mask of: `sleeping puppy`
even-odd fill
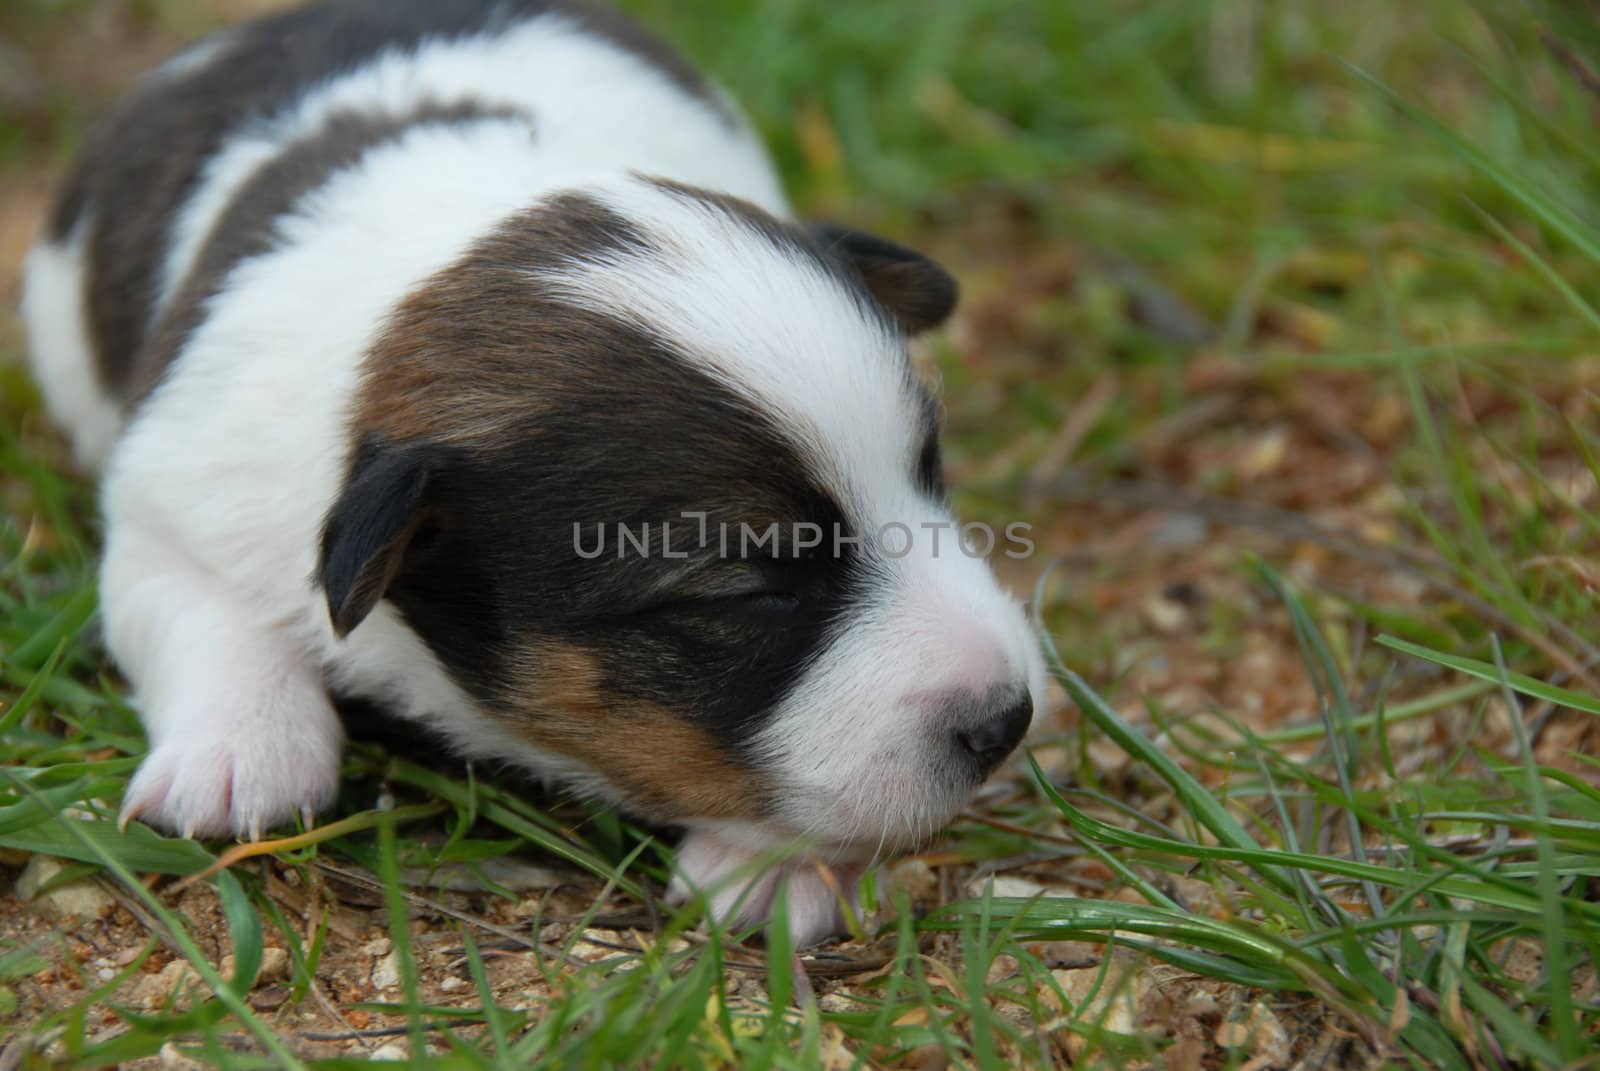
[[[542,0],[333,0],[217,33],[145,76],[91,142],[26,265],[24,309],[36,374],[82,465],[102,471],[106,542],[101,580],[105,640],[134,689],[150,745],[121,813],[190,836],[254,836],[333,802],[343,739],[333,699],[360,697],[422,724],[467,756],[519,765],[686,830],[673,894],[705,890],[717,915],[739,924],[762,921],[785,879],[795,939],[808,943],[840,927],[838,892],[869,858],[928,838],[1023,738],[1042,687],[1042,663],[1021,609],[955,536],[941,481],[936,406],[908,362],[906,338],[943,322],[956,298],[953,280],[923,256],[866,234],[796,224],[759,142],[732,106],[659,42],[608,12]],[[756,876],[750,862],[791,844],[806,851]]]

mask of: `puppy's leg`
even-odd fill
[[[678,848],[674,875],[666,897],[673,904],[685,903],[698,891],[706,896],[710,915],[734,929],[745,929],[770,919],[780,885],[786,890],[788,928],[793,946],[798,949],[847,932],[846,911],[859,918],[857,887],[866,867],[859,863],[824,864],[809,856],[797,856],[762,870],[762,855],[733,839],[708,830],[691,830]]]
[[[280,629],[256,621],[248,604],[173,545],[132,524],[111,525],[102,576],[102,597],[106,636],[113,655],[135,685],[136,701],[152,747],[124,797],[122,822],[138,817],[186,835],[260,837],[263,831],[300,813],[307,816],[331,803],[337,790],[342,729],[323,687],[319,666]]]

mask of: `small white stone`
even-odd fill
[[[985,876],[972,879],[967,885],[967,895],[973,898],[983,898],[986,894],[986,887],[992,886],[992,896],[997,897],[1009,897],[1028,898],[1036,896],[1047,891],[1045,887],[1029,880],[1013,876],[998,875],[993,877]]]
[[[591,963],[606,959],[616,959],[611,969],[618,971],[631,970],[639,965],[636,957],[628,958],[628,952],[615,947],[617,934],[611,931],[596,929],[582,930],[579,940],[573,943],[570,950],[572,956],[585,962]]]
[[[1189,611],[1183,604],[1175,600],[1158,595],[1147,600],[1142,607],[1143,615],[1152,628],[1161,633],[1170,635],[1183,629],[1189,623]]]
[[[1180,513],[1169,515],[1152,533],[1148,540],[1148,546],[1158,549],[1181,549],[1196,546],[1204,540],[1207,532],[1207,522],[1200,517]]]
[[[75,916],[85,919],[96,918],[111,910],[115,903],[111,896],[91,880],[86,879],[69,882],[41,892],[41,888],[58,877],[69,865],[62,860],[42,855],[33,855],[17,880],[15,888],[20,899],[33,903],[35,907],[50,915],[60,918]]]
[[[1251,1064],[1259,1068],[1288,1068],[1290,1061],[1291,1044],[1286,1029],[1265,1002],[1258,1000],[1251,1005],[1247,1019],[1227,1021],[1219,1026],[1216,1036],[1217,1043],[1224,1048],[1235,1049],[1249,1044],[1252,1054]]]
[[[882,872],[885,884],[893,889],[902,890],[913,900],[930,900],[936,898],[938,891],[938,878],[925,861],[911,857],[892,864]]]
[[[260,982],[278,981],[286,979],[289,974],[290,958],[286,949],[269,945],[263,949],[261,967],[258,978]]]
[[[385,990],[397,987],[400,981],[400,971],[397,951],[391,950],[388,954],[383,956],[375,963],[371,973],[371,983],[377,990]]]
[[[819,1009],[825,1013],[840,1014],[858,1012],[862,1007],[854,998],[839,992],[830,992],[822,995],[818,1000]]]
[[[163,1045],[158,1054],[161,1067],[166,1071],[199,1071],[204,1066],[197,1061],[183,1054],[173,1042],[168,1042]]]
[[[1119,956],[1109,965],[1053,970],[1051,975],[1068,1003],[1062,1010],[1067,1019],[1082,1023],[1092,1023],[1109,1033],[1136,1037],[1140,1032],[1139,1006],[1151,983],[1146,973],[1130,961]],[[1075,1061],[1087,1048],[1087,1040],[1080,1034],[1069,1031],[1063,1040],[1068,1052]],[[1040,996],[1050,1004],[1058,1004],[1054,991],[1044,991]]]
[[[133,1005],[148,1010],[154,1010],[176,996],[192,997],[201,985],[200,976],[190,964],[183,960],[174,960],[157,974],[142,976],[134,985],[130,1000]]]

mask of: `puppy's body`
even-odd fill
[[[466,753],[519,763],[697,831],[680,858],[686,878],[710,886],[754,853],[801,835],[848,859],[929,834],[1020,735],[1041,675],[1024,623],[981,564],[961,554],[887,556],[854,544],[828,556],[783,542],[732,556],[684,536],[686,512],[719,524],[813,523],[851,532],[946,522],[928,401],[904,360],[903,336],[948,310],[942,274],[905,250],[849,235],[821,244],[792,224],[768,160],[740,118],[677,59],[632,26],[576,8],[534,2],[342,0],[226,31],[147,75],[92,145],[27,266],[24,311],[45,396],[85,465],[103,469],[107,540],[101,585],[107,645],[132,681],[152,745],[123,810],[187,833],[247,833],[328,804],[336,788],[341,735],[328,692],[372,699],[445,735]],[[579,527],[678,521],[671,554],[589,559],[574,552]],[[815,937],[836,924],[825,882],[796,876],[796,935]]]

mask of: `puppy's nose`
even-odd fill
[[[1016,692],[1008,692],[1005,698],[978,723],[957,733],[956,740],[961,750],[975,761],[984,777],[1001,763],[1018,745],[1028,730],[1033,716],[1033,701],[1027,690],[1023,688],[1019,698]]]

